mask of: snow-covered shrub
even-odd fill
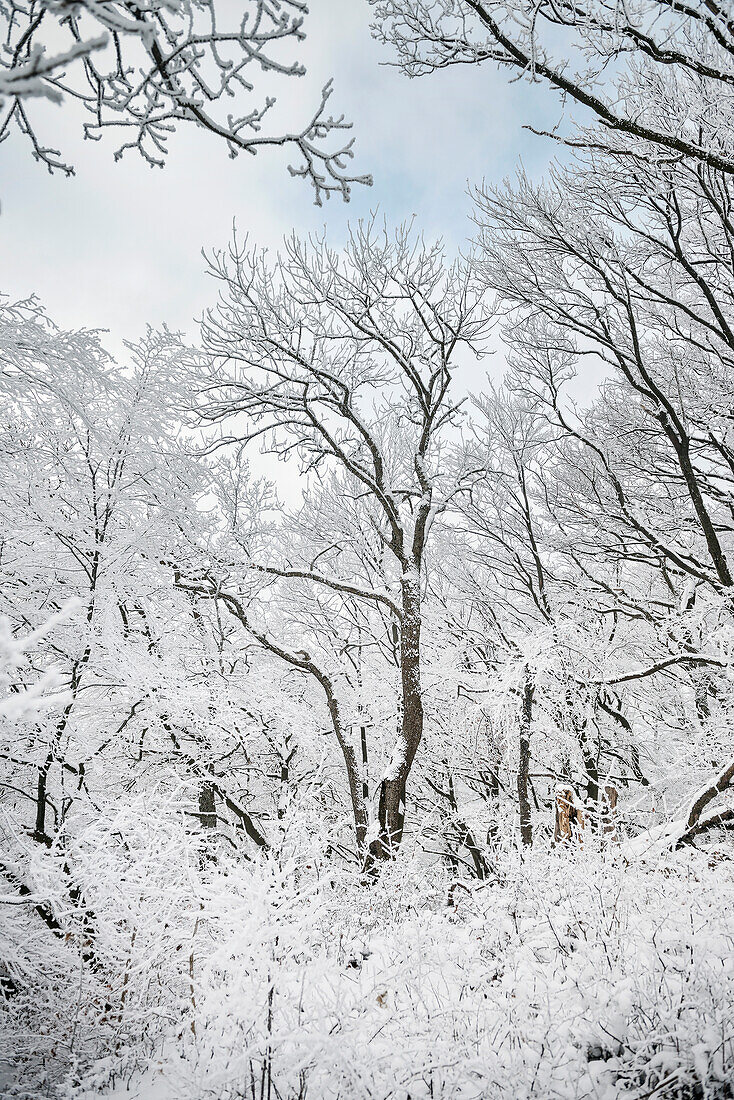
[[[108,1083],[121,1073],[140,1094],[188,1100],[259,1100],[264,1097],[373,1098],[592,1098],[726,1098],[734,1066],[734,878],[732,861],[716,852],[645,858],[586,850],[535,851],[521,860],[516,850],[500,856],[495,880],[456,891],[453,905],[446,905],[446,877],[420,860],[389,868],[371,888],[314,855],[294,861],[261,860],[243,873],[224,863],[203,880],[198,901],[179,914],[176,926],[191,980],[160,1017],[160,1042],[141,1074],[131,1030],[122,1047],[91,1068],[70,1096],[87,1098],[109,1095]],[[150,983],[172,982],[176,955],[141,951],[137,966],[146,964]]]

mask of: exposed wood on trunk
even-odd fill
[[[565,788],[558,792],[556,796],[554,837],[555,842],[565,842],[575,840],[581,845],[583,838],[583,832],[585,825],[585,820],[582,808],[578,804],[575,792],[570,788]]]

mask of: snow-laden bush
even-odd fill
[[[124,1050],[126,1072],[147,1066],[164,1034],[186,1008],[190,994],[188,943],[195,919],[192,899],[198,896],[197,863],[200,855],[172,798],[159,789],[140,797],[128,796],[127,804],[76,819],[50,848],[21,837],[4,852],[4,864],[34,888],[27,894],[3,892],[0,905],[0,1095],[25,1099],[55,1095],[60,1084],[74,1085],[90,1065],[106,1055],[117,1065]]]
[[[170,960],[151,956],[148,980],[164,981],[163,970],[182,954],[190,965],[190,991],[176,999],[176,1009],[142,1075],[134,1035],[86,1073],[82,1087],[68,1090],[71,1097],[108,1096],[111,1079],[142,1096],[197,1100],[262,1100],[266,1097],[371,1100],[434,1098],[663,1098],[728,1098],[734,1069],[734,864],[721,854],[693,852],[649,859],[587,849],[536,851],[521,860],[515,851],[498,855],[495,879],[478,887],[455,889],[449,906],[445,878],[418,862],[388,868],[377,885],[369,887],[315,859],[253,863],[244,874],[233,866],[203,874],[201,895],[181,913],[177,929],[189,928],[188,938]]]

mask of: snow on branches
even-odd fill
[[[114,155],[118,159],[128,150],[136,150],[151,167],[164,165],[171,136],[179,123],[192,123],[223,141],[233,158],[243,151],[254,155],[262,148],[283,146],[296,155],[288,171],[312,184],[317,205],[336,191],[347,202],[353,183],[371,184],[371,176],[351,172],[354,139],[344,136],[352,125],[328,110],[333,87],[330,80],[324,84],[320,101],[299,129],[269,132],[268,126],[279,81],[304,75],[303,64],[284,53],[287,47],[299,45],[304,38],[305,5],[295,0],[278,3],[249,0],[238,14],[215,0],[142,0],[138,3],[114,0],[4,0],[0,5],[0,25],[4,25],[4,41],[0,50],[0,143],[14,126],[29,141],[33,156],[50,170],[73,174],[73,166],[37,133],[31,100],[42,97],[59,103],[66,98],[80,102],[87,114],[84,136],[97,141],[107,129],[126,136]],[[251,102],[258,80],[265,89],[257,101]]]

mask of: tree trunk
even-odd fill
[[[688,831],[697,825],[705,808],[716,796],[734,785],[734,760],[728,762],[713,782],[697,794],[689,810],[686,826]]]
[[[586,725],[584,725],[579,732],[579,739],[586,778],[586,798],[587,820],[592,830],[598,828],[599,780],[599,748],[594,754],[593,747],[586,734]]]
[[[36,806],[35,826],[33,836],[38,842],[43,843],[47,840],[46,828],[47,786],[49,772],[54,759],[54,753],[52,749],[48,754],[43,764],[39,767],[37,779]]]
[[[342,722],[339,705],[330,680],[322,673],[318,672],[317,676],[325,690],[329,710],[335,735],[342,751],[350,792],[358,854],[360,861],[364,863],[367,858],[365,850],[368,824],[367,806],[363,796],[363,789],[360,771],[356,753],[348,739],[346,730]]]
[[[215,802],[215,793],[213,785],[209,781],[205,781],[200,785],[198,798],[199,814],[199,818],[202,828],[208,829],[215,828],[217,824],[217,818]]]
[[[519,746],[520,752],[517,779],[517,787],[520,815],[520,827],[522,844],[526,846],[532,845],[532,826],[531,807],[528,792],[530,757],[530,736],[532,719],[533,687],[528,667],[525,668],[520,727],[520,741]]]
[[[44,763],[39,767],[37,781],[35,828],[33,834],[35,840],[44,843],[49,839],[46,830],[46,815],[48,780],[51,768],[58,755],[62,737],[66,729],[76,702],[82,674],[91,654],[91,644],[88,642],[82,655],[72,666],[69,691],[70,698],[59,719]],[[87,615],[87,623],[91,624],[93,606],[91,603]]]
[[[584,763],[587,779],[587,785],[586,789],[587,799],[588,803],[594,803],[598,802],[599,796],[599,780],[597,760],[595,756],[589,755],[584,757]]]
[[[400,730],[388,771],[381,783],[378,812],[379,833],[377,838],[370,847],[370,862],[388,859],[395,855],[402,840],[405,814],[406,783],[423,734],[424,717],[421,684],[420,646],[421,628],[421,601],[419,568],[415,567],[403,571],[402,586],[402,624],[400,644],[401,702],[402,706]]]
[[[368,753],[366,732],[366,728],[363,724],[360,728],[360,736],[362,767],[362,795],[365,806],[368,804],[369,796],[368,773]]]
[[[601,815],[602,833],[609,836],[615,840],[620,840],[617,825],[617,813],[618,793],[617,788],[611,785],[606,785],[603,792],[602,809]]]

